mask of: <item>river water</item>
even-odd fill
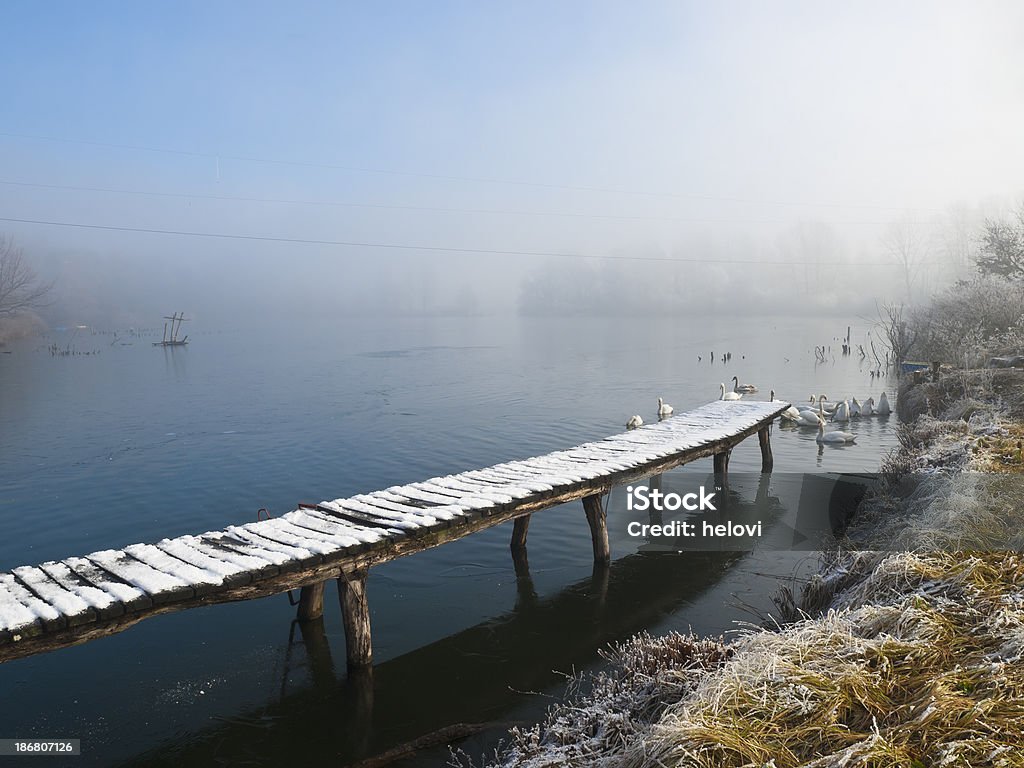
[[[870,377],[868,363],[838,354],[847,319],[723,318],[484,318],[351,319],[312,327],[246,329],[192,327],[186,348],[154,348],[152,335],[69,330],[10,346],[0,362],[0,569],[255,520],[259,507],[281,514],[299,502],[336,498],[550,451],[620,432],[632,413],[654,422],[659,394],[679,412],[718,398],[718,385],[735,375],[783,398],[805,400],[810,392],[863,399],[893,385]],[[374,569],[369,580],[375,662],[373,676],[346,676],[344,642],[335,590],[328,590],[322,631],[291,625],[294,610],[285,595],[156,617],[108,639],[0,665],[0,737],[81,738],[83,751],[75,766],[344,765],[456,723],[495,723],[466,743],[470,752],[490,750],[508,722],[536,720],[562,688],[565,673],[599,664],[598,649],[641,630],[726,633],[765,614],[781,577],[804,574],[815,565],[813,553],[760,548],[752,552],[659,553],[623,535],[625,492],[616,488],[608,502],[614,561],[607,574],[594,574],[589,533],[579,503],[535,514],[529,535],[529,576],[516,575],[508,551],[508,524]],[[873,472],[895,442],[895,418],[854,421],[856,445],[818,446],[812,430],[774,429],[775,484],[800,473]],[[755,439],[735,450],[730,467],[738,497],[756,497],[761,456]],[[662,477],[664,487],[692,485],[711,471],[708,458]],[[442,765],[448,752],[436,748],[394,765]],[[825,363],[815,362],[814,347],[823,343],[834,350]],[[52,356],[50,345],[92,354]],[[866,341],[866,328],[853,327],[854,342]]]

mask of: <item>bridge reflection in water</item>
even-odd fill
[[[516,607],[509,612],[362,671],[346,671],[345,658],[334,658],[322,619],[291,624],[279,700],[123,762],[122,766],[285,765],[300,759],[305,764],[348,765],[457,723],[494,723],[470,742],[479,751],[496,741],[514,718],[536,721],[553,700],[528,693],[562,689],[564,674],[599,662],[599,649],[658,624],[718,584],[747,553],[731,551],[688,551],[683,554],[666,553],[661,545],[646,543],[636,552],[604,565],[596,565],[591,577],[573,584],[549,597],[539,597],[533,583],[525,550],[515,560]],[[801,477],[761,476],[736,476],[726,489],[720,519],[762,520],[768,529],[793,531],[783,522],[798,514]],[[393,765],[443,765],[448,751],[443,746],[412,761],[399,761]],[[624,501],[608,510],[612,531],[626,527],[613,521],[624,512]],[[309,683],[302,690],[288,690],[297,674],[303,672]],[[650,487],[672,486],[676,477],[651,478]]]

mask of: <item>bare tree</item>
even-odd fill
[[[9,317],[47,305],[45,299],[53,284],[40,282],[34,270],[24,261],[21,249],[16,247],[12,238],[0,235],[0,318]]]
[[[907,296],[907,301],[912,301],[913,289],[922,267],[926,241],[923,231],[917,222],[908,218],[891,224],[886,230],[882,238],[882,245],[888,255],[894,258],[903,270],[904,280]]]
[[[913,347],[919,330],[911,328],[904,317],[904,305],[886,303],[876,307],[878,322],[888,350],[888,362],[893,368],[897,368]]]

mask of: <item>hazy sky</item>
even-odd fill
[[[825,221],[851,240],[843,259],[872,259],[879,226],[896,218],[926,219],[954,204],[1005,203],[1024,192],[1024,3],[979,3],[672,3],[167,3],[6,3],[0,12],[6,40],[0,51],[0,214],[6,218],[321,240],[521,251],[682,256],[702,247],[708,258],[778,259],[787,233],[800,222]],[[469,288],[485,298],[513,293],[509,283],[551,266],[551,258],[269,243],[63,228],[0,221],[0,227],[40,256],[41,271],[104,264],[136,286],[180,263],[176,291],[210,282],[268,298],[290,286],[322,300],[366,287],[448,295]]]

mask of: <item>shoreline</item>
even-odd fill
[[[673,633],[657,639],[643,633],[605,651],[606,669],[571,678],[564,701],[552,707],[542,724],[513,729],[487,765],[494,768],[588,765],[813,768],[832,766],[1024,766],[1024,755],[1016,755],[1024,720],[1024,560],[1017,553],[1024,548],[1019,499],[1024,498],[1024,398],[1019,398],[1024,371],[983,369],[948,373],[937,383],[904,383],[900,390],[900,414],[914,419],[900,428],[901,447],[883,461],[884,489],[863,502],[838,548],[823,554],[820,572],[798,592],[781,586],[776,602],[781,618],[777,629],[753,628],[731,641]],[[475,764],[465,753],[457,753],[459,766]]]

